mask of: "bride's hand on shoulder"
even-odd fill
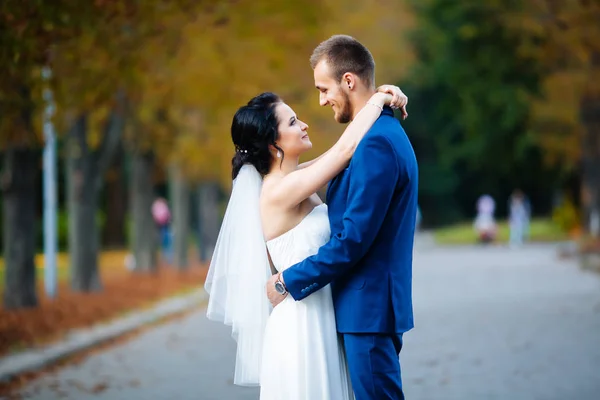
[[[400,88],[394,85],[382,85],[377,88],[377,92],[382,93],[386,93],[392,95],[392,99],[389,105],[394,109],[401,109],[402,119],[407,119],[408,115],[406,108],[408,101],[408,97],[404,94]]]

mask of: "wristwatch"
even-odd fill
[[[281,274],[279,274],[277,278],[277,280],[274,285],[275,286],[275,290],[281,295],[286,295],[288,292],[286,288],[284,283],[281,280]]]

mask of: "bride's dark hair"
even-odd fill
[[[239,108],[233,118],[231,129],[232,140],[235,146],[236,153],[232,160],[232,176],[234,180],[244,164],[252,164],[262,176],[268,173],[272,158],[269,146],[271,145],[279,151],[283,161],[283,150],[274,143],[278,137],[278,122],[275,110],[277,103],[281,102],[279,96],[269,92],[265,92],[251,99],[248,104]]]

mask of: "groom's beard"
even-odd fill
[[[344,102],[343,107],[341,104],[341,110],[340,108],[338,115],[337,113],[336,119],[338,123],[342,123],[344,124],[350,122],[352,118],[352,113],[349,96],[346,92],[342,92],[342,94]]]

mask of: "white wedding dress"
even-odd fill
[[[342,346],[338,339],[331,293],[331,287],[327,286],[300,301],[296,301],[289,295],[279,305],[274,308],[268,320],[265,332],[260,380],[261,389],[260,396],[261,400],[352,400],[353,396]],[[295,227],[282,235],[266,242],[274,266],[278,271],[282,271],[316,253],[330,239],[330,229],[327,210],[327,206],[323,204],[316,207]]]

